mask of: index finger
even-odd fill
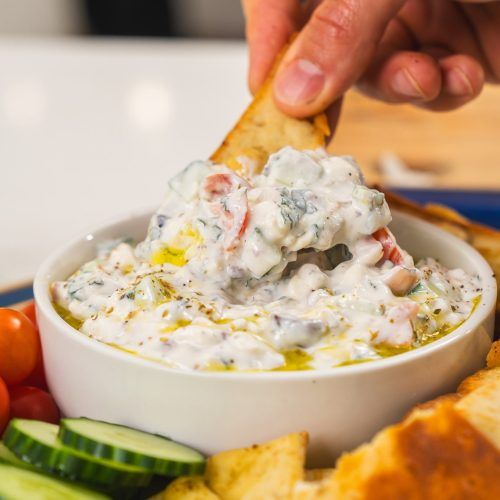
[[[246,19],[246,35],[249,47],[249,84],[250,90],[254,93],[259,89],[273,65],[275,58],[294,32],[298,29],[302,12],[298,0],[242,0]]]
[[[307,117],[323,111],[339,98],[350,86],[356,82],[369,65],[387,25],[404,4],[404,0],[378,0],[375,8],[372,0],[323,0],[314,11],[299,35],[292,43],[279,67],[274,83],[274,94],[276,102],[282,111],[296,117]]]

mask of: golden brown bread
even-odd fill
[[[206,481],[211,490],[224,499],[231,500],[258,500],[266,498],[288,499],[296,483],[304,477],[305,454],[307,443],[307,434],[303,432],[288,435],[261,445],[255,445],[248,448],[226,451],[213,456],[208,460],[206,472]]]
[[[195,500],[212,500],[219,498],[226,500],[234,500],[289,499],[297,482],[304,478],[305,455],[307,444],[307,434],[303,432],[287,435],[264,444],[256,445],[246,448],[225,451],[210,458],[207,463],[205,477],[179,478],[170,484],[163,494],[163,500],[175,500],[183,498]],[[316,472],[313,477],[318,478],[320,473]]]
[[[489,377],[484,377],[478,381],[477,387],[468,393],[454,405],[455,410],[479,431],[500,451],[500,367],[490,369]]]
[[[163,494],[150,500],[217,500],[219,497],[208,488],[203,477],[199,476],[195,476],[193,477],[183,477],[179,478],[170,484]]]
[[[487,367],[490,368],[500,367],[500,341],[498,341],[493,343],[487,356],[486,363],[487,363]]]
[[[328,485],[323,484],[322,489],[327,492],[325,498],[360,499],[369,500],[382,499],[489,499],[500,498],[500,438],[498,432],[500,428],[500,367],[489,369],[488,376],[474,376],[474,383],[465,381],[468,393],[455,400],[450,398],[440,398],[426,408],[416,408],[402,423],[384,429],[369,443],[341,457]]]
[[[268,159],[269,155],[288,145],[303,150],[324,147],[326,138],[330,133],[326,116],[322,113],[315,116],[310,119],[298,119],[287,116],[275,106],[272,88],[272,79],[282,56],[286,51],[286,46],[278,57],[273,69],[265,82],[239,120],[210,159],[219,163],[225,163],[231,168],[248,176],[259,172]]]
[[[318,469],[307,469],[306,468],[304,477],[305,481],[320,481],[328,477],[332,474],[334,469],[332,468],[320,468]]]
[[[488,368],[480,371],[463,381],[455,394],[445,395],[423,405],[418,406],[400,423],[380,431],[372,441],[341,457],[329,479],[306,485],[298,484],[296,499],[321,499],[331,498],[364,500],[393,499],[500,499],[500,355],[500,341],[493,345],[488,358]]]
[[[458,412],[451,401],[440,401],[431,409],[423,410],[417,409],[401,423],[390,427],[379,433],[371,443],[341,457],[329,485],[329,492],[337,498],[354,499],[431,499],[500,498],[500,452],[489,440]]]

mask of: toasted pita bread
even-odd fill
[[[295,433],[277,439],[265,444],[219,453],[208,460],[205,477],[207,483],[211,490],[225,500],[259,500],[268,498],[281,499],[289,499],[294,485],[304,477],[305,454],[308,438],[306,433]]]
[[[300,150],[315,149],[325,146],[325,139],[330,133],[326,115],[322,113],[310,119],[298,119],[287,116],[276,107],[273,96],[272,82],[279,63],[287,48],[287,46],[279,55],[271,72],[267,79],[239,120],[210,159],[215,162],[225,164],[248,177],[260,172],[267,160],[269,155],[288,145]]]
[[[203,477],[199,476],[195,476],[193,477],[181,477],[173,481],[162,494],[157,496],[154,500],[216,500],[220,498],[207,487]]]
[[[376,435],[372,442],[342,456],[331,476],[311,484],[297,483],[294,500],[317,500],[334,498],[367,500],[398,499],[495,499],[500,498],[500,370],[499,361],[494,353],[489,358],[496,364],[475,374],[464,381],[456,394],[444,396],[416,408],[400,423],[385,429]],[[500,352],[500,342],[492,346],[492,353]]]
[[[305,472],[305,480],[308,481],[320,481],[330,476],[333,471],[333,468],[323,468],[321,469],[306,469]]]
[[[487,367],[490,368],[500,367],[500,341],[494,342],[487,356]]]
[[[403,423],[390,427],[378,434],[371,443],[341,458],[329,485],[330,498],[377,499],[468,499],[487,499],[500,498],[500,451],[448,401],[442,401],[430,410],[416,410]]]
[[[484,377],[480,382],[477,387],[456,403],[455,408],[461,415],[479,431],[488,438],[489,442],[495,445],[500,454],[500,367],[489,370],[489,377]],[[499,457],[499,467],[500,465],[500,455]]]

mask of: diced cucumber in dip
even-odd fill
[[[387,226],[392,218],[383,194],[364,185],[360,170],[351,158],[330,156],[324,151],[299,151],[287,146],[271,156],[261,175],[245,180],[224,165],[195,161],[169,181],[165,201],[151,219],[146,239],[135,246],[127,239],[100,246],[96,260],[87,263],[66,280],[52,284],[53,301],[63,318],[91,338],[183,370],[269,370],[320,369],[377,359],[416,348],[452,331],[470,316],[481,293],[479,278],[459,269],[449,270],[431,257],[415,264],[411,256],[399,247]]]

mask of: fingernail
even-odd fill
[[[407,97],[422,99],[426,97],[415,78],[411,74],[407,69],[400,69],[394,76],[391,82],[391,85],[394,91],[399,94]]]
[[[276,97],[282,102],[289,105],[297,105],[306,104],[314,100],[320,93],[324,86],[325,80],[325,76],[322,70],[315,64],[305,59],[297,59],[292,62],[279,73],[276,79],[275,86]]]
[[[474,89],[469,79],[463,70],[457,67],[452,69],[446,73],[445,82],[445,87],[448,94],[455,96],[465,96],[474,94]]]

